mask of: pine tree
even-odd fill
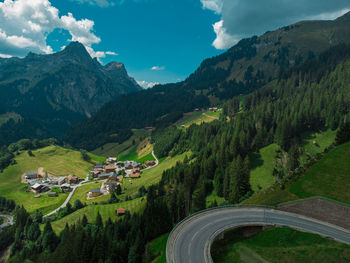
[[[336,135],[336,144],[339,145],[347,142],[350,141],[350,122],[348,122],[342,125],[341,126]]]
[[[103,221],[101,216],[99,212],[98,211],[96,218],[96,225],[99,227],[103,227]]]

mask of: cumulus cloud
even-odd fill
[[[137,81],[138,85],[139,85],[144,88],[146,89],[154,87],[155,85],[159,85],[161,83],[155,82],[139,81]]]
[[[165,69],[165,67],[163,66],[153,66],[151,69],[151,70],[156,71],[166,70]]]
[[[211,10],[219,14],[222,10],[223,2],[222,0],[201,0],[201,2],[203,6],[203,8]]]
[[[93,33],[94,21],[87,19],[77,20],[72,13],[60,16],[58,9],[51,5],[50,0],[6,0],[0,3],[0,49],[2,53],[2,57],[15,56],[24,56],[30,51],[40,53],[49,54],[53,52],[52,48],[47,44],[46,40],[48,35],[57,28],[65,29],[70,33],[71,37],[70,41],[78,41],[85,45],[89,53],[94,57],[106,57],[107,52],[93,50],[92,45],[100,43],[102,40]]]
[[[268,30],[271,30],[297,22],[301,20],[320,19],[325,20],[334,19],[350,11],[350,1],[346,0],[317,0],[267,0],[263,1],[259,0],[200,0],[203,7],[211,10],[221,15],[221,20],[214,25],[214,30],[217,36],[213,44],[217,49],[225,49],[230,47],[242,38],[261,34]]]

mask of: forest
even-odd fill
[[[277,143],[287,158],[285,165],[276,168],[276,175],[279,181],[295,172],[300,167],[299,158],[301,151],[301,137],[304,132],[309,131],[338,130],[335,143],[340,144],[350,140],[350,95],[349,91],[350,67],[350,46],[339,45],[307,63],[284,72],[278,80],[270,83],[241,100],[237,97],[229,100],[223,105],[223,114],[219,120],[199,125],[193,125],[185,130],[172,126],[167,127],[166,123],[172,122],[181,115],[181,107],[185,107],[186,101],[195,98],[183,96],[184,104],[175,105],[177,100],[171,102],[169,97],[162,98],[151,113],[145,113],[145,118],[154,119],[159,105],[163,105],[163,112],[158,115],[163,117],[169,103],[179,111],[173,117],[157,119],[162,122],[153,133],[152,138],[156,155],[160,157],[179,154],[185,152],[191,152],[191,156],[163,173],[160,183],[146,189],[147,205],[142,212],[124,217],[114,222],[110,220],[103,222],[101,216],[97,216],[95,222],[90,222],[84,217],[75,225],[67,226],[58,236],[52,229],[50,222],[46,223],[43,231],[39,229],[40,216],[30,215],[21,207],[15,207],[16,225],[7,231],[12,231],[14,243],[11,249],[10,263],[25,262],[92,262],[105,263],[110,262],[147,263],[152,261],[153,257],[146,243],[162,234],[169,232],[176,223],[192,213],[207,208],[206,197],[214,191],[226,200],[226,205],[239,203],[253,194],[249,181],[251,167],[249,154],[271,143]],[[35,147],[36,143],[26,141],[25,146],[22,143],[7,147],[7,151],[14,154],[19,147]],[[204,97],[197,97],[196,103],[209,103]],[[110,127],[118,128],[117,123],[112,123]],[[92,118],[91,123],[85,125],[95,125]],[[217,206],[215,200],[210,206]],[[160,92],[162,88],[154,88]],[[145,92],[145,96],[152,96]]]
[[[282,78],[246,97],[242,102],[235,98],[225,103],[224,108],[224,115],[221,120],[197,126],[193,125],[185,131],[172,127],[156,130],[153,137],[155,144],[155,151],[159,156],[174,155],[191,150],[192,158],[186,163],[180,164],[164,173],[162,183],[167,186],[169,199],[168,204],[170,208],[175,205],[177,210],[181,206],[175,218],[179,219],[191,213],[205,208],[205,198],[215,189],[217,195],[226,199],[228,203],[237,203],[252,195],[249,183],[249,154],[274,142],[278,144],[287,157],[287,163],[280,167],[275,167],[275,175],[281,180],[300,166],[299,157],[301,153],[301,135],[307,131],[317,132],[329,129],[335,130],[341,127],[337,136],[339,144],[347,140],[349,124],[343,124],[350,120],[350,97],[348,80],[350,76],[350,50],[348,46],[342,45],[328,51],[312,62],[292,70]]]

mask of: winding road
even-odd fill
[[[156,164],[154,165],[141,170],[142,171],[148,170],[155,167],[159,165],[159,161],[155,154],[154,155],[154,151],[152,151],[152,156],[155,158]]]
[[[7,220],[7,222],[6,222],[1,225],[0,226],[0,230],[2,230],[2,229],[7,227],[11,225],[13,225],[13,216],[2,214],[0,214],[0,217],[6,218]]]
[[[325,237],[331,238],[344,243],[350,244],[350,231],[344,229],[334,225],[299,215],[266,208],[249,208],[227,207],[223,207],[206,210],[196,214],[184,220],[176,226],[169,236],[166,251],[167,263],[213,263],[210,252],[211,246],[215,238],[226,230],[232,228],[253,225],[273,225],[284,226],[307,232],[318,234]]]

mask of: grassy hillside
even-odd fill
[[[187,128],[194,124],[200,125],[202,123],[210,122],[219,119],[221,112],[222,111],[217,111],[219,112],[203,112],[205,113],[199,112],[194,112],[186,114],[182,120],[176,124],[178,125],[176,126],[180,127],[183,125]]]
[[[114,221],[118,219],[115,211],[119,208],[123,208],[132,213],[137,212],[143,209],[143,205],[146,203],[145,199],[140,198],[121,203],[112,204],[104,205],[90,205],[83,208],[59,220],[52,222],[52,226],[55,232],[58,233],[63,230],[66,224],[73,224],[77,222],[82,219],[84,213],[88,219],[88,221],[94,223],[96,219],[97,214],[100,213],[104,221],[108,220],[110,217]]]
[[[151,253],[155,258],[152,262],[153,263],[166,263],[166,255],[165,253],[166,249],[166,245],[169,234],[165,234],[150,242],[149,245],[149,249]]]
[[[126,187],[127,189],[119,198],[124,199],[127,195],[132,196],[136,194],[141,186],[148,187],[159,182],[161,178],[163,171],[164,171],[176,165],[177,162],[182,161],[185,157],[187,153],[173,157],[169,157],[162,162],[156,167],[142,172],[141,177],[138,179],[132,180],[132,184],[128,183],[128,178],[124,179],[123,184],[123,188]],[[78,199],[88,204],[107,201],[109,200],[110,196],[106,195],[87,200],[87,192],[93,189],[100,187],[101,183],[97,183],[87,184],[83,186],[78,188],[75,192],[70,202],[72,205],[76,199]]]
[[[44,195],[39,198],[34,198],[34,193],[30,192],[30,193],[25,192],[26,184],[21,184],[21,176],[26,172],[37,171],[41,166],[50,174],[58,176],[63,175],[74,174],[80,177],[84,177],[89,170],[93,167],[93,164],[82,160],[79,152],[57,146],[51,146],[33,151],[34,157],[30,157],[26,151],[15,157],[16,164],[9,167],[0,175],[0,192],[2,196],[14,200],[17,204],[22,205],[30,212],[40,209],[44,213],[53,210],[63,203],[67,196],[67,194],[61,194],[57,197],[48,197]],[[91,155],[93,161],[99,161],[98,156]]]
[[[277,144],[272,144],[263,148],[257,153],[252,155],[250,159],[251,159],[251,164],[252,168],[251,172],[250,183],[253,190],[255,192],[259,191],[260,189],[264,189],[270,186],[274,183],[276,179],[273,175],[273,171],[275,164],[276,151],[280,148]]]
[[[107,201],[108,201],[110,197],[109,195],[101,196],[90,200],[86,200],[86,193],[90,190],[101,187],[101,182],[97,183],[90,183],[78,188],[74,194],[70,202],[72,205],[77,198],[90,205],[75,212],[72,214],[52,223],[55,231],[59,231],[63,229],[66,223],[72,223],[77,221],[82,218],[83,214],[87,216],[89,221],[94,221],[99,210],[104,220],[106,220],[110,217],[116,219],[115,210],[118,208],[124,208],[132,212],[136,212],[142,209],[143,202],[141,197],[133,200],[115,204],[103,205],[92,204]],[[141,186],[148,187],[159,182],[161,178],[163,171],[172,167],[179,161],[181,161],[186,157],[186,153],[172,158],[170,157],[165,160],[156,167],[143,172],[141,178],[132,181],[131,185],[126,178],[123,183],[127,188],[119,198],[124,199],[127,195],[132,196],[136,194]]]
[[[215,263],[227,263],[236,262],[248,263],[252,262],[263,263],[267,262],[274,263],[284,262],[287,263],[303,262],[314,263],[324,262],[331,263],[350,262],[350,246],[333,241],[314,234],[300,232],[289,228],[270,228],[250,238],[244,238],[241,234],[239,230],[229,232],[224,239],[216,242],[212,248],[212,255]]]
[[[132,130],[133,134],[129,139],[122,143],[121,144],[117,143],[109,143],[94,150],[92,153],[102,156],[107,157],[117,156],[117,155],[128,151],[136,145],[144,140],[145,138],[150,136],[150,131],[146,131],[142,129],[136,129]]]
[[[272,144],[261,149],[257,153],[251,154],[250,158],[252,167],[251,174],[250,183],[254,192],[257,192],[261,190],[265,189],[273,184],[277,180],[273,175],[273,171],[276,161],[276,152],[281,148],[276,144]],[[317,133],[305,133],[302,137],[302,154],[300,158],[300,163],[305,163],[307,159],[307,155],[310,156],[314,156],[317,154],[321,153],[335,141],[336,131],[328,130],[323,132]]]
[[[350,203],[350,193],[348,189],[350,184],[350,143],[348,143],[337,147],[328,153],[318,162],[309,169],[302,178],[283,189],[276,185],[255,195],[243,203],[265,205],[276,205],[276,204],[288,201],[315,196],[321,196],[326,197],[346,203]]]

